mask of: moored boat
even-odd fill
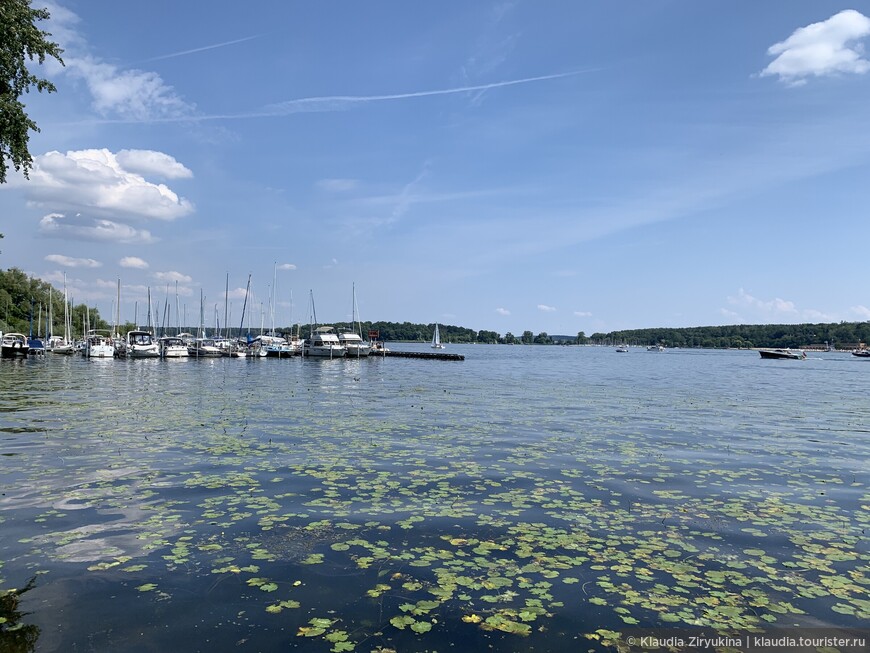
[[[115,350],[112,339],[107,336],[96,333],[94,330],[88,332],[82,352],[85,357],[90,358],[113,358],[115,355]]]
[[[156,358],[160,357],[160,348],[150,331],[142,330],[131,330],[126,335],[124,350],[127,358]]]
[[[309,338],[305,340],[303,352],[305,356],[333,358],[345,357],[347,351],[346,347],[342,345],[332,326],[321,326],[313,330]]]
[[[188,345],[188,353],[189,357],[198,358],[206,358],[220,357],[223,355],[221,350],[215,343],[214,338],[203,338],[195,338],[192,344]]]
[[[28,340],[24,334],[10,332],[3,335],[0,341],[0,354],[4,358],[27,357],[29,350]]]
[[[189,355],[188,348],[180,336],[165,336],[158,339],[158,344],[160,352],[160,356],[164,358],[187,358]]]

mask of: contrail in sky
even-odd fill
[[[102,119],[82,122],[86,124],[196,122],[220,120],[235,120],[257,118],[280,117],[298,113],[340,111],[360,104],[449,95],[500,88],[575,76],[600,70],[600,67],[581,70],[468,86],[393,94],[358,96],[320,96],[294,99],[279,103],[268,105],[259,110],[235,114],[180,115],[169,117],[157,117],[141,119]]]
[[[568,77],[590,72],[597,69],[583,70],[497,82],[487,84],[443,89],[395,94],[362,96],[325,96],[295,99],[280,103],[269,105],[260,112],[249,114],[243,117],[266,116],[279,116],[302,112],[333,111],[342,109],[350,105],[364,103],[456,94],[474,91],[482,91],[497,88]]]
[[[208,50],[219,48],[244,42],[258,38],[263,35],[255,35],[220,43],[201,47],[150,58],[143,61],[143,62],[150,62],[183,56]]]

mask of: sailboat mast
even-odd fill
[[[251,277],[250,273],[248,278],[243,306],[242,311],[240,325],[239,334],[240,338],[244,327],[245,312],[248,298],[248,294],[250,289]]]
[[[225,337],[229,339],[228,314],[228,294],[229,276],[228,272],[226,276],[225,295],[225,299],[224,322],[224,329],[226,330]]]

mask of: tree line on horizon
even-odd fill
[[[582,331],[574,335],[550,335],[545,332],[535,334],[529,329],[518,335],[508,332],[503,335],[491,330],[476,330],[460,326],[438,323],[442,342],[457,344],[578,345],[610,345],[622,343],[644,346],[660,344],[669,347],[693,348],[821,347],[827,345],[851,348],[870,340],[870,322],[840,322],[838,323],[734,325],[624,330],[587,335]],[[63,292],[47,282],[29,276],[17,268],[0,271],[0,331],[30,333],[37,335],[63,335]],[[346,322],[331,323],[336,328],[360,329],[364,338],[373,333],[381,341],[430,342],[436,325],[405,322],[368,321],[357,324]],[[86,324],[95,329],[116,329],[122,335],[139,326],[128,321],[121,325],[114,325],[102,318],[96,308],[71,303],[69,308],[74,333],[81,335]],[[309,326],[304,323],[275,329],[280,333],[307,336]],[[247,330],[233,327],[222,332],[229,337],[246,336]],[[181,326],[182,331],[197,332],[199,325]],[[50,303],[53,322],[49,330],[46,326]],[[250,333],[257,336],[260,330],[254,328]],[[212,325],[208,325],[208,332],[213,333]]]

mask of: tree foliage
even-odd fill
[[[52,83],[37,76],[29,70],[27,62],[36,60],[41,66],[47,57],[52,57],[63,65],[61,57],[62,49],[55,43],[49,40],[51,34],[36,27],[38,22],[49,18],[48,9],[31,9],[31,0],[1,0],[0,5],[0,184],[5,182],[9,163],[17,170],[22,170],[26,177],[31,166],[32,158],[28,149],[30,131],[40,131],[35,122],[27,115],[21,97],[33,87],[40,91],[53,92],[57,90]]]
[[[16,268],[0,272],[0,332],[17,332],[28,334],[32,331],[34,335],[63,335],[64,304],[63,293],[44,281],[27,276],[24,272]],[[83,304],[71,306],[71,319],[74,332],[81,334],[86,320],[90,327],[104,329],[110,326],[100,318],[98,311]],[[51,304],[52,325],[45,327]],[[53,333],[46,333],[47,329]]]

